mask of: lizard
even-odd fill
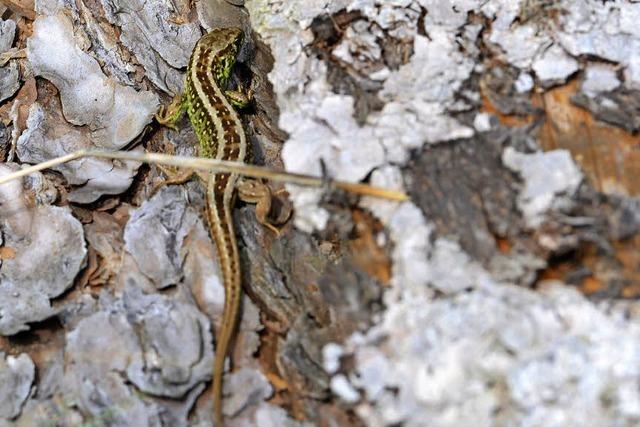
[[[217,28],[203,35],[195,45],[188,64],[183,93],[175,98],[168,108],[162,107],[155,117],[159,123],[173,128],[184,112],[186,112],[199,142],[199,156],[223,160],[242,162],[247,159],[249,147],[242,123],[234,107],[244,107],[249,103],[249,97],[239,91],[225,90],[243,40],[243,31],[238,28]],[[256,215],[259,221],[278,233],[277,229],[265,219],[271,207],[271,192],[267,186],[256,180],[239,181],[238,175],[231,173],[210,173],[206,178],[206,207],[210,233],[216,245],[225,293],[225,299],[222,320],[217,336],[213,370],[213,402],[216,425],[222,425],[222,382],[225,360],[238,324],[242,293],[239,254],[231,212],[236,192],[242,200],[256,204]],[[193,172],[180,178],[166,181],[162,185],[186,181]]]

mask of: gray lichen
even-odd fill
[[[4,53],[8,51],[12,46],[14,41],[16,29],[16,25],[15,21],[11,20],[2,20],[0,23],[0,53]]]
[[[181,282],[183,259],[182,248],[185,238],[195,224],[197,213],[186,205],[186,194],[178,187],[165,187],[155,196],[143,204],[133,213],[125,229],[124,236],[125,248],[132,255],[141,271],[150,278],[158,290]]]
[[[70,153],[77,150],[97,147],[92,137],[93,133],[88,128],[73,126],[66,122],[59,111],[46,110],[38,103],[31,105],[27,122],[27,128],[17,140],[17,154],[21,161],[32,163],[37,163]],[[69,195],[69,200],[81,203],[88,203],[94,201],[103,194],[117,194],[123,192],[130,186],[139,164],[130,161],[118,162],[89,158],[85,158],[63,164],[55,168],[65,176],[69,183],[76,186]]]
[[[66,361],[64,384],[68,400],[78,406],[83,412],[99,418],[109,411],[113,425],[147,425],[147,420],[162,416],[172,421],[172,425],[186,425],[186,418],[189,408],[181,406],[194,404],[192,399],[185,399],[165,415],[160,403],[148,396],[181,398],[188,394],[202,391],[193,387],[208,379],[213,359],[213,350],[209,343],[210,331],[210,321],[191,304],[178,302],[159,295],[146,295],[135,285],[131,283],[119,301],[105,298],[104,307],[96,313],[80,321],[73,331],[69,332],[65,349]]]
[[[11,61],[8,65],[3,66],[0,70],[0,101],[3,101],[13,95],[20,88],[20,77],[17,63],[15,61]],[[0,20],[0,54],[8,54],[13,44],[16,31],[16,23],[12,20]]]
[[[234,417],[248,407],[259,405],[265,400],[272,396],[272,387],[266,378],[259,372],[253,369],[240,369],[229,376],[228,381],[226,386],[231,393],[231,398],[225,401],[225,412],[227,416]]]
[[[3,396],[0,402],[0,424],[2,419],[11,419],[17,417],[20,413],[22,406],[30,394],[35,375],[35,366],[33,362],[27,354],[21,354],[17,357],[11,356],[7,356],[2,352],[0,352],[0,395]]]
[[[4,100],[12,96],[19,89],[20,85],[20,79],[18,67],[15,62],[10,62],[7,66],[0,68],[0,101]]]
[[[59,89],[64,117],[57,125],[43,125],[42,122],[49,121],[42,112],[34,109],[28,125],[29,131],[23,134],[18,142],[21,161],[37,162],[81,148],[121,149],[139,135],[152,117],[158,105],[158,96],[147,91],[136,92],[133,88],[118,84],[104,75],[97,61],[79,48],[79,41],[75,39],[72,22],[63,10],[56,11],[48,10],[50,14],[39,17],[35,22],[33,35],[27,40],[27,55],[34,74],[48,79]],[[86,203],[94,201],[103,194],[116,194],[125,190],[130,184],[137,167],[131,162],[125,163],[123,167],[114,168],[111,161],[75,161],[64,168],[60,168],[70,182],[83,186],[71,193],[70,200]],[[54,134],[47,137],[59,140],[53,146],[43,145],[41,141],[45,132],[40,128],[49,129]],[[66,133],[72,133],[73,137],[67,137]]]
[[[23,189],[22,182],[18,180],[1,186],[0,192],[3,208],[0,218],[0,227],[4,236],[4,247],[11,249],[13,256],[3,260],[0,269],[0,335],[11,335],[29,328],[29,323],[40,321],[51,317],[56,311],[51,307],[50,300],[59,296],[71,286],[76,276],[84,264],[87,251],[80,222],[72,216],[69,207],[60,207],[43,204],[32,208],[34,201]],[[0,173],[4,176],[17,168],[3,164]],[[32,190],[37,193],[43,190],[37,187],[43,181],[37,179],[31,182],[36,185]]]
[[[181,18],[184,20],[188,11],[189,2],[183,1],[174,2],[168,1],[159,1],[153,2],[137,1],[105,0],[101,2],[106,14],[107,19],[121,28],[120,41],[135,54],[137,59],[144,68],[147,76],[157,87],[166,92],[177,94],[181,92],[183,84],[183,76],[179,69],[186,66],[191,52],[201,33],[197,24],[186,22],[182,24],[177,23]]]

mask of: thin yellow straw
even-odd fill
[[[27,167],[13,173],[0,177],[0,184],[46,169],[74,160],[85,157],[89,157],[128,160],[154,164],[162,164],[172,166],[184,167],[206,171],[233,173],[256,178],[264,178],[276,181],[312,187],[322,187],[328,182],[324,179],[308,175],[276,171],[268,168],[236,162],[196,157],[177,156],[155,153],[146,153],[88,150],[81,150],[53,159],[31,166]],[[330,185],[349,192],[397,201],[403,201],[408,200],[408,196],[403,192],[356,183],[334,180],[329,180]]]

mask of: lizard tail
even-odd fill
[[[213,401],[216,426],[222,426],[222,382],[224,370],[224,363],[237,327],[241,303],[241,284],[239,256],[229,201],[226,195],[227,191],[221,193],[214,190],[216,181],[220,180],[222,174],[218,174],[215,178],[211,177],[207,191],[207,199],[209,222],[211,233],[215,241],[225,290],[225,300],[222,320],[219,332],[217,336],[213,372]],[[226,178],[222,176],[222,180],[228,182]]]

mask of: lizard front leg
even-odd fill
[[[174,130],[178,130],[176,125],[187,108],[182,95],[176,95],[168,106],[161,106],[155,116],[157,122],[162,125],[170,128]],[[187,170],[182,172],[178,172],[170,168],[164,166],[158,165],[159,170],[166,175],[167,179],[159,183],[155,184],[151,191],[151,195],[155,194],[160,188],[169,185],[175,185],[182,184],[190,180],[195,173],[193,170]]]
[[[182,95],[175,95],[171,103],[167,106],[162,105],[159,109],[155,116],[157,122],[162,125],[170,128],[174,130],[178,130],[176,124],[182,116],[186,109],[186,105],[183,99]]]

